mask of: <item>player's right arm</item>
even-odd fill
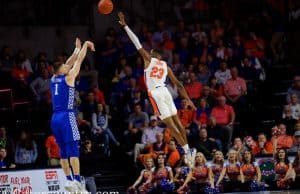
[[[69,71],[73,66],[73,65],[77,58],[81,48],[81,40],[78,38],[76,38],[75,45],[75,49],[73,53],[67,60],[65,63],[66,69],[67,67]]]
[[[183,98],[187,99],[188,103],[188,105],[190,105],[193,110],[196,110],[196,108],[192,101],[190,99],[184,87],[181,82],[177,79],[170,67],[168,67],[168,76],[173,84],[177,86],[180,94]]]
[[[118,13],[119,21],[120,25],[123,27],[130,39],[133,43],[138,51],[142,57],[144,61],[145,67],[146,69],[150,63],[151,59],[151,57],[149,53],[143,48],[138,38],[132,31],[128,26],[125,20],[125,17],[123,13],[121,12]]]
[[[94,44],[93,42],[87,41],[86,41],[81,49],[75,62],[74,63],[73,67],[71,69],[68,73],[66,77],[66,81],[69,86],[74,86],[75,79],[79,73],[82,62],[84,59],[86,55],[87,49],[89,48],[92,50],[90,51],[95,51]]]

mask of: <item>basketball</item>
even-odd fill
[[[106,15],[111,13],[113,10],[113,4],[111,0],[100,0],[98,4],[98,9],[99,13]]]

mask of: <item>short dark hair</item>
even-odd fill
[[[55,74],[56,74],[61,66],[62,64],[63,66],[63,62],[61,61],[57,61],[53,63],[53,69]]]
[[[151,50],[151,53],[155,53],[160,55],[161,57],[163,55],[163,51],[160,49],[155,48]]]

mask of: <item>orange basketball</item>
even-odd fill
[[[111,13],[113,10],[113,4],[111,0],[100,0],[98,4],[98,9],[99,13],[106,15]]]

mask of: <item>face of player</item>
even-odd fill
[[[155,52],[151,52],[152,59],[153,58],[155,58],[160,60],[162,57],[161,55]]]
[[[59,69],[59,74],[61,74],[65,75],[69,72],[65,64],[62,64]]]

